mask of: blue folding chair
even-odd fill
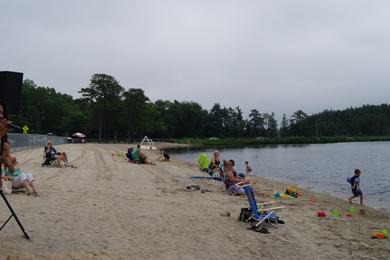
[[[258,212],[258,208],[257,203],[255,199],[252,187],[249,184],[247,185],[240,186],[243,188],[248,199],[249,206],[252,214],[248,220],[250,220],[252,219],[258,222],[255,226],[259,226],[262,222],[271,217],[274,213],[274,211],[266,212],[268,213],[261,214]]]
[[[264,222],[280,224],[285,223],[282,221],[278,219],[280,218],[276,215],[275,210],[272,210],[268,212],[264,210],[264,213],[260,214],[254,194],[252,187],[248,184],[244,185],[241,183],[238,184],[241,188],[243,188],[248,199],[249,207],[251,212],[251,216],[246,220],[247,222],[252,221],[252,225],[249,229],[263,233],[269,233],[267,229],[263,228],[259,229],[260,224]]]

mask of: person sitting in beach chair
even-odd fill
[[[224,177],[223,179],[227,190],[229,195],[244,195],[245,191],[241,188],[234,184],[241,183],[250,184],[250,180],[245,178],[241,175],[241,176],[235,171],[233,167],[234,165],[234,161],[232,160],[224,160],[224,164],[223,170],[224,170],[222,174]]]
[[[49,152],[47,146],[44,147],[43,157],[42,166],[48,166],[52,165],[55,166],[59,164],[60,163],[57,159],[54,152]]]
[[[193,176],[190,178],[199,179],[205,179],[219,181],[223,181],[223,179],[221,175],[217,174],[209,169],[210,162],[207,156],[208,155],[204,153],[200,153],[198,157],[198,164],[199,170],[200,170],[204,173],[203,176]],[[222,165],[219,165],[219,167],[222,167]],[[217,170],[220,171],[222,170]]]
[[[66,153],[64,152],[58,152],[54,147],[51,141],[49,141],[47,145],[46,147],[45,145],[45,158],[46,158],[42,166],[47,165],[53,165],[53,162],[55,162],[54,165],[58,167],[62,167],[62,161],[64,164],[64,166],[70,166],[68,161],[68,157]]]
[[[247,176],[243,173],[239,173],[234,169],[235,163],[236,162],[232,159],[228,160],[231,162],[233,167],[232,170],[234,175],[239,177],[243,179],[247,178],[245,177]]]
[[[214,172],[214,175],[218,177],[219,175],[220,177],[220,166],[221,164],[219,156],[220,156],[219,151],[217,151],[217,150],[213,152],[213,157],[210,161],[209,168],[210,171]]]

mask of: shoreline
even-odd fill
[[[337,184],[339,186],[318,185],[318,178],[305,179],[293,178],[286,175],[276,174],[264,174],[257,172],[257,176],[286,183],[292,186],[307,190],[324,194],[338,199],[345,200],[352,195],[346,181],[344,187],[342,184],[344,183],[345,177],[338,177],[342,181]],[[370,190],[368,186],[367,191],[372,193],[366,193],[371,195],[365,195],[365,205],[374,209],[381,210],[390,213],[390,210],[388,202],[383,195],[377,195],[382,193],[378,190]],[[212,150],[219,149],[214,147],[210,147],[206,149],[191,149],[187,156],[187,152],[179,148],[173,150],[172,155],[185,160],[193,161],[196,166],[196,153],[204,152],[208,154],[212,153]],[[236,158],[229,149],[236,149],[228,146],[227,148],[220,148],[222,153],[230,151],[229,158]],[[236,148],[238,153],[241,154],[241,151],[249,147],[239,147],[241,148]],[[237,171],[243,172],[242,168],[238,167]],[[244,159],[238,155],[239,161]],[[367,190],[363,189],[363,193]],[[264,148],[262,147],[258,149]]]
[[[339,200],[340,204],[344,203],[351,207],[351,206],[356,207],[367,209],[374,211],[377,211],[378,214],[382,213],[390,216],[390,211],[386,211],[386,209],[379,208],[368,206],[365,203],[362,207],[360,204],[356,203],[349,204],[346,197],[345,199],[325,192],[317,191],[313,190],[315,189],[301,187],[299,184],[290,182],[283,180],[274,179],[269,177],[254,175],[249,175],[250,178],[260,182],[272,184],[272,187],[278,187],[280,190],[272,190],[272,192],[278,191],[279,192],[284,192],[287,186],[291,186],[297,189],[298,192],[303,193],[310,194],[311,197],[316,194],[319,195],[332,198],[334,200]],[[177,159],[177,160],[196,168],[198,167],[196,163],[182,159]],[[267,192],[271,192],[271,190],[267,188]],[[267,196],[271,199],[272,199],[272,196]],[[358,199],[354,200],[358,202]]]
[[[366,136],[362,137],[356,136],[347,136],[325,137],[305,137],[294,136],[290,137],[277,137],[271,138],[267,137],[255,138],[219,138],[215,139],[203,138],[194,138],[172,139],[168,139],[174,143],[183,144],[186,149],[189,146],[195,149],[219,148],[224,147],[228,148],[247,147],[263,146],[286,145],[299,145],[322,144],[338,143],[369,142],[390,142],[390,136]],[[177,149],[182,149],[178,147]]]
[[[341,197],[336,196],[325,192],[319,191],[317,191],[308,187],[301,187],[299,184],[295,183],[289,182],[286,180],[272,179],[274,178],[269,177],[254,175],[250,175],[247,177],[258,179],[261,181],[270,182],[274,182],[276,186],[281,187],[284,185],[285,187],[290,186],[294,187],[298,190],[304,191],[307,193],[315,193],[330,197],[344,202],[348,202],[346,198],[344,199]],[[375,210],[379,212],[383,212],[386,214],[390,214],[390,209],[387,210],[383,208],[378,208],[364,204],[363,206],[370,209]],[[189,165],[192,165],[193,167],[197,167],[196,163],[189,161],[181,159],[177,159]],[[361,207],[361,205],[357,203],[352,203],[351,206],[354,206]],[[285,188],[282,190],[278,190],[278,192],[283,192],[287,189]],[[358,202],[358,199],[354,200]]]
[[[227,196],[223,183],[213,181],[191,180],[191,176],[201,174],[196,165],[174,158],[169,162],[157,162],[158,151],[144,151],[157,165],[140,165],[128,163],[120,156],[112,156],[113,152],[126,150],[129,145],[117,144],[69,144],[57,146],[57,150],[68,152],[70,162],[78,168],[63,168],[41,167],[42,149],[27,150],[15,153],[23,170],[33,173],[36,178],[40,197],[31,197],[20,193],[7,196],[31,238],[30,242],[25,240],[13,219],[0,233],[2,241],[0,259],[16,258],[21,259],[180,259],[224,259],[228,258],[255,259],[327,259],[335,257],[345,259],[382,259],[389,257],[390,239],[374,240],[370,238],[371,232],[383,228],[390,228],[390,214],[364,206],[365,215],[357,214],[350,218],[345,216],[349,203],[322,193],[297,188],[304,195],[297,199],[283,200],[279,203],[285,207],[278,214],[285,221],[285,225],[267,226],[271,233],[266,235],[247,230],[249,224],[237,221],[241,208],[249,205],[245,196]],[[284,191],[287,183],[256,176],[255,190],[262,194],[256,196],[257,202],[270,201],[273,190]],[[338,208],[344,215],[338,219],[329,215],[332,208]],[[327,218],[317,218],[316,210],[325,210],[328,214]],[[201,190],[187,190],[189,185],[198,185]],[[0,219],[6,218],[7,210],[1,210]]]

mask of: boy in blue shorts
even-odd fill
[[[353,178],[351,176],[350,182],[353,195],[348,199],[350,204],[352,204],[352,199],[358,197],[360,197],[360,205],[363,205],[363,194],[361,190],[360,189],[360,178],[361,172],[359,169],[355,169]]]

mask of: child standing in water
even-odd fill
[[[249,162],[247,161],[245,161],[245,163],[246,175],[248,175],[252,170],[253,169],[249,166]]]
[[[360,205],[363,205],[363,194],[361,190],[360,189],[360,178],[361,172],[359,169],[355,169],[354,174],[354,176],[350,178],[350,182],[353,195],[348,199],[350,204],[352,204],[352,199],[357,198],[355,197],[360,197]]]

